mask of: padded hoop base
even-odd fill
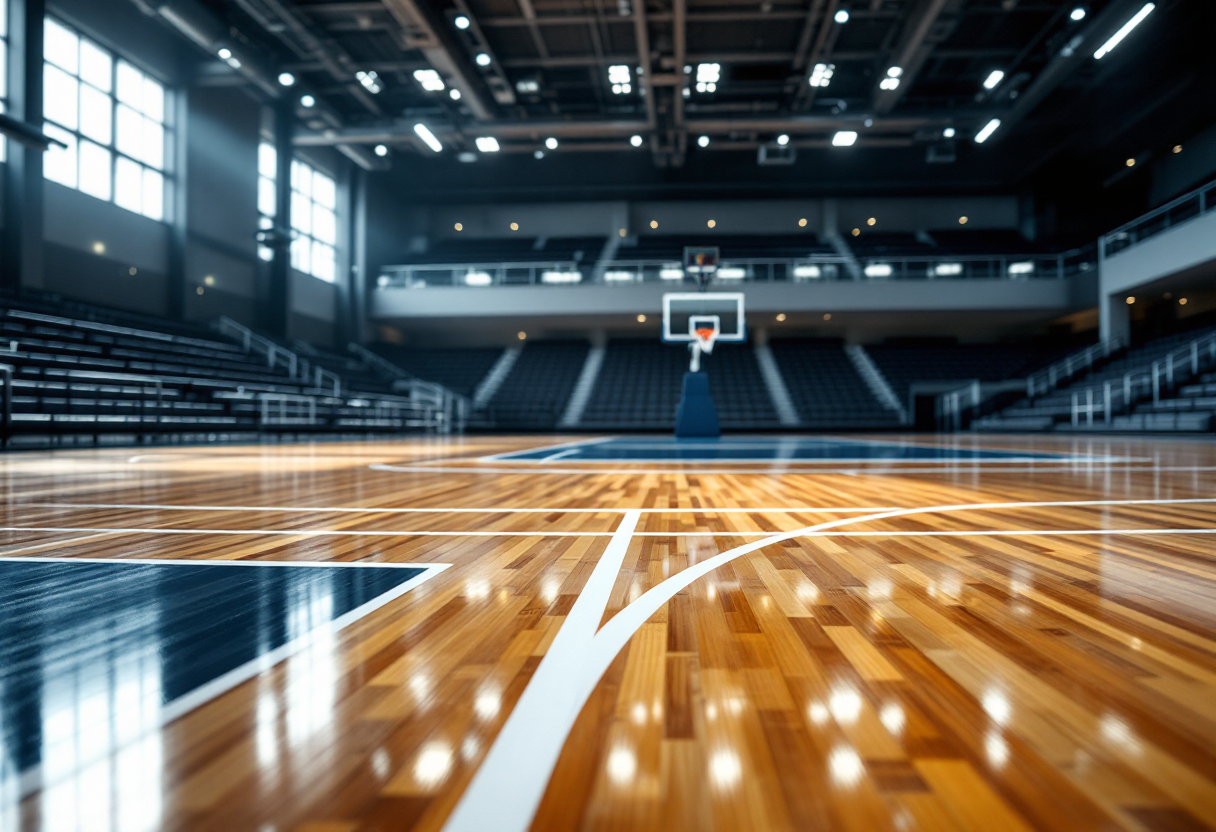
[[[691,438],[720,437],[719,421],[709,389],[708,376],[703,373],[688,372],[683,377],[682,395],[676,414],[675,434],[677,438]]]

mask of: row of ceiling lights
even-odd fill
[[[869,217],[865,224],[870,227],[876,226],[878,222],[877,217]],[[801,228],[805,228],[809,221],[805,218],[798,218],[797,225]],[[659,220],[651,220],[648,225],[652,230],[659,229]],[[518,231],[520,227],[518,222],[512,221],[509,225],[510,230],[514,232]],[[465,229],[461,222],[456,222],[453,229],[457,232],[461,232]],[[716,227],[717,221],[711,218],[707,220],[707,227],[712,229]],[[969,217],[965,215],[959,217],[959,224],[964,225],[968,223]],[[619,236],[626,237],[628,233],[626,228],[619,228]],[[854,228],[852,232],[853,236],[860,236],[861,228]]]

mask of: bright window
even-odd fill
[[[336,245],[337,241],[336,186],[334,179],[304,162],[293,160],[291,167],[291,223],[295,236],[291,245],[291,264],[293,268],[329,282],[336,280]],[[258,204],[261,228],[270,228],[277,213],[276,196],[276,151],[272,145],[264,143],[259,146]],[[266,261],[272,259],[273,253],[268,247],[259,247],[259,256]]]
[[[58,21],[48,18],[45,22],[44,109],[46,134],[66,143],[66,149],[54,146],[44,156],[44,175],[51,180],[156,220],[165,220],[167,149],[170,137],[166,121],[166,90],[160,83]]]

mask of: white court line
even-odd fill
[[[237,667],[176,699],[161,706],[154,720],[139,734],[124,738],[125,745],[137,744],[142,738],[160,729],[194,709],[205,704],[321,640],[332,635],[386,605],[450,567],[448,563],[291,562],[273,561],[108,559],[88,558],[18,558],[0,557],[0,562],[51,563],[101,563],[113,565],[290,567],[296,566],[358,568],[406,568],[423,570],[420,574],[313,630]],[[21,772],[19,780],[19,796],[24,797],[32,792],[47,788],[76,774],[96,760],[122,751],[118,748],[101,748],[91,759],[78,759],[75,768],[56,772],[54,780],[43,780],[41,767],[34,767]]]
[[[584,631],[571,636],[574,643],[560,673],[533,676],[520,699],[548,704],[545,710],[531,708],[517,719],[514,710],[443,828],[443,832],[525,832],[531,822],[571,728],[605,671],[637,630],[675,595],[706,574],[742,556],[782,541],[851,524],[926,513],[1047,507],[1216,503],[1216,498],[1021,502],[941,505],[898,510],[830,521],[793,531],[771,535],[701,561],[662,581],[618,612],[588,639]],[[606,600],[590,599],[585,603],[581,593],[570,612],[600,617],[606,609]],[[553,730],[554,723],[566,727],[563,734]],[[564,623],[553,643],[563,637]]]
[[[264,506],[206,506],[159,504],[114,504],[29,502],[6,505],[0,503],[0,510],[7,508],[13,510],[27,507],[52,508],[114,509],[183,511],[317,513],[372,513],[395,514],[432,513],[514,514],[549,513],[596,514],[624,514],[630,511],[645,513],[672,514],[807,513],[864,513],[899,508],[894,506],[864,507],[816,507],[802,506],[747,508],[584,508],[521,508],[419,507],[383,508],[294,506],[290,507]]]
[[[491,538],[496,537],[581,538],[615,537],[616,531],[550,531],[490,530],[457,531],[453,530],[378,530],[374,531],[340,530],[190,529],[162,528],[76,528],[0,527],[0,532],[29,531],[42,533],[67,532],[93,532],[80,540],[119,534],[276,536],[318,537],[322,536]],[[790,533],[797,537],[858,537],[979,536],[1206,534],[1216,533],[1216,529],[1202,528],[1161,528],[1157,529],[1025,530],[858,531]],[[770,531],[645,531],[633,533],[633,537],[646,538],[765,538],[777,533]],[[65,541],[55,541],[30,548],[60,545]],[[65,558],[74,563],[82,558]],[[327,562],[317,562],[321,565],[334,565]]]
[[[495,461],[520,453],[531,453],[549,450],[556,450],[569,448],[573,449],[612,441],[616,437],[610,436],[605,436],[548,445],[544,445],[478,457],[471,458],[480,461]]]

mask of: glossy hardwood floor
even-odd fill
[[[583,830],[933,830],[1216,830],[1216,445],[1210,441],[921,436],[894,442],[1072,455],[1058,460],[876,461],[750,463],[513,461],[483,457],[572,439],[542,437],[423,439],[395,442],[68,451],[0,455],[0,557],[452,564],[411,590],[165,725],[94,735],[128,720],[123,697],[78,701],[72,722],[43,717],[44,758],[39,788],[0,776],[0,829],[300,832]]]

